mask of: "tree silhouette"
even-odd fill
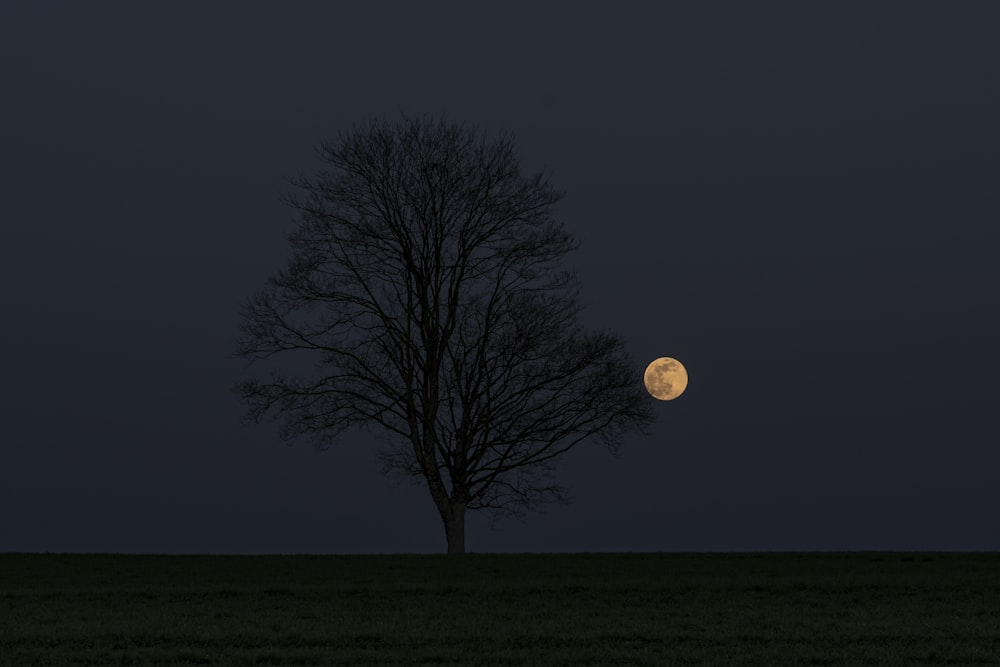
[[[246,422],[282,418],[281,435],[287,440],[305,437],[324,449],[349,427],[372,426],[389,436],[379,455],[384,471],[423,478],[444,524],[448,553],[465,553],[465,512],[478,509],[519,515],[543,501],[565,495],[550,477],[561,454],[592,436],[616,452],[625,433],[642,429],[651,419],[649,400],[638,380],[641,375],[618,338],[606,332],[586,332],[578,322],[577,279],[561,265],[576,243],[552,212],[561,197],[544,174],[523,176],[510,134],[492,140],[476,128],[442,119],[404,118],[396,122],[376,121],[319,145],[318,154],[332,170],[293,179],[293,193],[284,200],[298,212],[298,223],[288,237],[292,252],[287,268],[267,280],[267,287],[245,304],[236,355],[252,363],[282,353],[311,352],[309,377],[273,371],[268,380],[244,379],[234,389],[247,405]]]

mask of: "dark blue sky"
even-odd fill
[[[0,9],[2,112],[0,126],[0,373],[0,551],[251,552],[440,552],[444,531],[425,489],[390,485],[377,473],[372,436],[355,432],[327,453],[280,443],[274,426],[240,428],[241,407],[229,387],[245,372],[230,354],[241,303],[284,263],[290,214],[278,201],[287,177],[317,167],[313,145],[369,118],[432,113],[515,133],[526,169],[548,168],[567,197],[558,210],[583,244],[572,260],[583,281],[587,324],[617,331],[641,363],[666,354],[684,361],[692,379],[683,398],[659,405],[651,437],[629,439],[617,460],[595,445],[579,447],[564,463],[560,481],[574,490],[575,502],[489,529],[484,517],[470,519],[469,551],[1000,549],[1000,426],[998,422],[1000,239],[1000,3],[909,2],[643,3],[595,6],[501,3],[488,10],[471,3],[241,3],[25,2]]]

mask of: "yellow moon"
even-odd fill
[[[668,357],[660,357],[651,362],[647,367],[644,374],[644,383],[647,390],[653,397],[659,400],[673,400],[684,392],[688,383],[688,374],[683,364],[675,359]]]

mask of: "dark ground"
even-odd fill
[[[537,665],[790,664],[842,665],[879,664],[1000,664],[1000,553],[855,552],[849,553],[475,555],[459,556],[222,556],[0,555],[0,665],[293,665],[372,664]]]

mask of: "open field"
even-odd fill
[[[50,665],[613,665],[728,664],[903,665],[1000,664],[1000,554],[858,552],[797,554],[618,554],[418,556],[161,556],[0,554],[0,665]]]

